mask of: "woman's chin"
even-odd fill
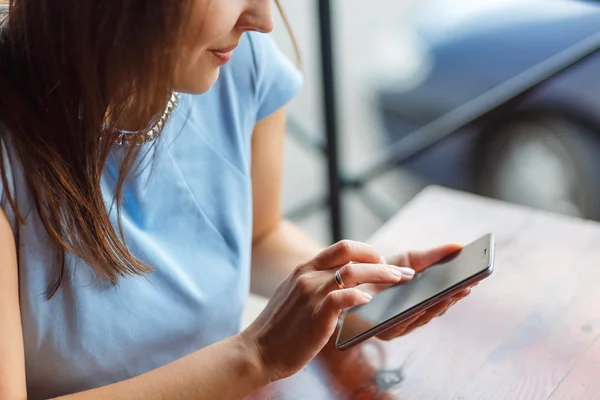
[[[220,71],[220,67],[217,67],[196,76],[177,85],[175,89],[177,92],[191,94],[201,94],[207,92],[216,82],[219,76]]]

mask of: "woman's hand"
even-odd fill
[[[330,247],[319,254],[312,260],[297,267],[292,274],[281,283],[261,315],[240,335],[257,350],[263,367],[270,380],[282,379],[298,371],[316,356],[327,343],[336,328],[338,317],[344,309],[368,303],[372,295],[355,288],[362,283],[393,284],[408,280],[415,274],[412,270],[382,263],[383,259],[377,250],[370,245],[349,241],[342,241]],[[334,273],[339,270],[346,289],[340,290],[334,279]]]
[[[445,313],[448,308],[452,306],[459,300],[467,296],[470,292],[470,288],[462,291],[449,298],[443,300],[433,305],[424,311],[378,335],[378,338],[385,340],[391,340],[398,337],[403,336],[426,324],[435,318]],[[451,244],[422,251],[409,251],[390,258],[391,262],[396,265],[407,267],[418,273],[447,256],[461,249],[460,245]],[[360,288],[374,295],[378,292],[390,286],[389,284],[369,284]]]

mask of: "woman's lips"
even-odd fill
[[[226,48],[214,49],[209,50],[215,57],[219,62],[220,65],[223,65],[230,61],[233,55],[233,52],[237,45],[233,46],[231,46]]]

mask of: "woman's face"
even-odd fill
[[[175,90],[186,93],[202,93],[208,90],[215,82],[219,75],[220,67],[227,63],[231,57],[244,32],[249,31],[270,32],[273,28],[272,0],[191,0],[191,13],[188,26],[184,33],[183,43],[175,75]]]

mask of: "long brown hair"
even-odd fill
[[[121,131],[117,128],[142,129],[152,125],[162,113],[172,93],[176,56],[173,52],[182,36],[189,0],[122,0],[109,2],[96,0],[11,0],[7,15],[1,15],[1,7],[8,0],[0,0],[0,138],[9,139],[22,164],[27,183],[32,192],[38,214],[54,245],[58,248],[57,279],[47,292],[50,299],[59,288],[65,275],[65,255],[67,251],[85,261],[100,276],[115,284],[120,277],[147,273],[153,269],[132,256],[124,241],[119,211],[125,182],[140,151],[134,147],[128,148],[120,169],[114,201],[118,219],[117,231],[112,224],[102,196],[100,179],[113,143]],[[25,220],[17,205],[14,194],[5,189],[10,204],[21,223]],[[290,35],[299,61],[298,46],[279,2],[275,1]],[[7,170],[0,150],[0,173],[3,186],[7,188]]]
[[[114,284],[123,276],[146,273],[152,269],[133,257],[124,242],[119,217],[118,230],[113,227],[102,196],[100,181],[102,172],[120,127],[141,129],[150,125],[161,115],[172,93],[175,56],[172,52],[178,45],[185,22],[187,0],[121,0],[117,1],[65,0],[16,0],[11,1],[0,32],[0,119],[7,129],[1,129],[3,138],[8,139],[20,160],[40,218],[52,241],[59,250],[57,279],[48,292],[49,298],[58,290],[65,274],[65,255],[67,251],[89,264],[97,273]],[[117,211],[121,202],[124,183],[140,151],[131,146],[121,164],[115,199]],[[5,189],[11,206],[23,224],[23,215],[17,207],[15,196]],[[7,189],[7,173],[0,151],[0,169],[3,185]]]

